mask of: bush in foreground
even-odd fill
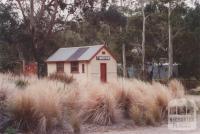
[[[119,80],[111,83],[103,84],[91,82],[82,82],[65,85],[65,83],[52,81],[48,79],[37,79],[27,78],[29,83],[25,88],[25,90],[14,90],[12,82],[15,86],[15,78],[4,76],[7,82],[8,88],[13,90],[6,90],[6,94],[8,110],[11,116],[11,118],[15,127],[26,131],[33,131],[36,133],[51,133],[56,127],[65,125],[65,122],[69,123],[76,133],[80,133],[80,127],[81,123],[88,123],[102,125],[112,125],[121,121],[122,120],[130,119],[139,125],[154,125],[162,121],[166,118],[167,106],[170,100],[174,98],[180,98],[184,96],[184,88],[180,82],[176,80],[169,82],[168,86],[156,82],[148,83],[137,80],[124,80],[123,82]],[[2,78],[0,78],[1,83]]]
[[[92,123],[100,125],[111,125],[115,123],[120,115],[119,110],[117,107],[116,102],[113,96],[108,92],[107,91],[106,87],[102,86],[96,86],[92,84],[90,84],[87,89],[88,90],[82,90],[88,93],[83,94],[80,102],[82,106],[81,109],[81,116],[83,120],[83,122],[88,123]]]

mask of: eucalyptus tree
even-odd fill
[[[145,71],[146,73],[145,69],[146,71],[145,67],[146,69],[145,64],[145,57],[146,53],[145,55],[146,51],[145,49],[146,37],[146,21],[149,16],[150,15],[146,15],[145,10],[146,5],[150,3],[152,0],[137,0],[137,2],[140,6],[141,8],[143,21],[142,28],[142,41],[141,45],[142,49],[142,78],[145,79]]]
[[[44,65],[44,61],[56,48],[57,38],[56,34],[64,30],[69,23],[66,22],[73,21],[77,21],[82,18],[83,14],[88,11],[94,9],[94,4],[98,2],[95,0],[86,1],[86,0],[81,1],[79,0],[68,1],[70,0],[11,0],[13,1],[7,0],[7,3],[12,6],[13,9],[17,10],[20,17],[18,19],[21,31],[20,34],[21,35],[18,40],[22,50],[23,50],[22,56],[25,60],[30,61],[36,61],[38,64],[38,68],[39,74],[44,71],[41,65]]]
[[[132,11],[133,9],[136,13],[135,14],[139,13],[140,14],[141,12],[142,16],[142,40],[141,45],[142,65],[141,74],[142,72],[142,79],[145,79],[145,71],[146,73],[145,69],[146,71],[145,62],[146,62],[145,59],[146,59],[145,57],[146,53],[145,55],[146,51],[145,49],[146,39],[146,22],[147,18],[151,15],[150,14],[146,14],[145,9],[146,9],[146,5],[147,5],[153,1],[154,0],[136,0],[134,1],[128,0],[125,1],[130,5],[128,6]]]
[[[172,31],[173,31],[171,19],[173,11],[176,7],[184,3],[186,1],[184,0],[158,0],[161,2],[168,8],[168,58],[169,62],[168,69],[168,78],[169,80],[172,76],[173,78],[173,61],[174,63],[173,56],[173,35]]]
[[[16,43],[17,35],[20,31],[19,30],[18,23],[16,19],[18,18],[17,13],[14,11],[13,10],[10,5],[6,4],[4,4],[0,2],[0,70],[3,71],[11,69],[13,69],[14,65],[16,64],[18,55],[17,53],[18,51]]]

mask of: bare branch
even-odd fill
[[[27,19],[26,16],[24,12],[24,8],[23,10],[20,0],[16,0],[19,6],[21,12],[23,16],[23,18],[26,22]]]

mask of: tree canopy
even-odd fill
[[[141,65],[142,19],[142,14],[139,9],[141,7],[123,5],[121,7],[116,1],[100,0],[94,0],[84,1],[76,0],[70,3],[64,0],[14,0],[4,3],[0,3],[0,45],[1,49],[0,60],[0,66],[5,65],[9,65],[9,69],[12,69],[17,62],[24,60],[28,62],[33,61],[38,62],[40,69],[39,68],[40,73],[45,72],[45,61],[57,48],[62,47],[102,44],[106,44],[113,52],[116,56],[119,63],[122,63],[122,44],[126,44],[126,52],[127,66],[134,66],[140,69]],[[174,62],[179,63],[180,65],[180,73],[181,77],[192,77],[199,78],[200,74],[200,6],[197,2],[194,7],[188,7],[183,1],[182,2],[173,7],[171,18],[174,54]],[[145,4],[145,13],[147,17],[146,22],[146,55],[146,63],[159,62],[161,58],[168,58],[168,30],[167,26],[168,22],[168,10],[166,4],[168,2],[176,2],[171,0],[155,0]],[[0,68],[8,68],[8,66],[4,66]]]

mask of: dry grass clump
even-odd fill
[[[81,108],[81,116],[83,120],[83,122],[90,123],[92,123],[102,125],[111,125],[116,122],[118,117],[119,117],[119,112],[116,106],[116,102],[112,95],[106,92],[109,92],[109,89],[106,89],[106,87],[102,86],[97,87],[93,86],[93,88],[90,84],[90,87],[85,95],[83,95],[81,103],[82,107]]]
[[[180,81],[173,79],[175,80],[171,80],[168,84],[169,89],[173,92],[172,93],[173,98],[182,98],[185,94],[185,89],[183,85]]]
[[[12,119],[16,127],[24,130],[35,129],[35,128],[37,124],[37,120],[40,118],[36,115],[35,108],[35,103],[33,97],[32,97],[26,93],[19,93],[14,97],[10,98],[8,102],[8,111],[10,112],[11,116]]]
[[[80,90],[76,88],[72,89],[67,89],[64,94],[62,99],[63,103],[63,106],[65,110],[63,111],[65,111],[65,115],[68,121],[71,125],[73,129],[74,133],[80,133],[80,127],[81,123],[80,119],[78,115],[79,112],[80,114],[80,106],[81,108],[79,100],[80,96]]]
[[[61,94],[59,94],[59,92],[52,90],[53,91],[49,90],[45,91],[45,89],[42,94],[42,92],[35,97],[35,106],[36,112],[40,117],[39,127],[38,127],[40,132],[44,133],[47,130],[52,128],[57,125],[62,125],[60,124],[62,121],[62,114],[63,110],[62,105],[60,100]]]
[[[167,114],[167,106],[170,100],[177,97],[183,97],[184,95],[184,89],[181,83],[177,81],[174,81],[170,82],[169,87],[166,86],[157,82],[153,82],[152,84],[140,81],[141,80],[137,80],[133,79],[135,80],[123,80],[120,82],[111,83],[109,84],[112,90],[111,91],[115,98],[116,98],[117,104],[123,112],[124,117],[127,118],[131,118],[136,124],[140,124],[153,125],[161,121],[166,118]]]
[[[155,124],[159,117],[158,116],[158,108],[156,104],[155,97],[153,93],[152,87],[150,84],[142,82],[137,80],[133,80],[129,81],[128,80],[123,84],[125,84],[124,88],[125,88],[126,96],[124,96],[126,101],[124,101],[125,107],[124,106],[125,113],[128,113],[128,117],[132,119],[137,124]]]
[[[42,83],[47,80],[40,80],[43,82],[38,82],[37,84],[31,85],[25,90],[18,90],[15,95],[10,96],[8,106],[9,106],[8,110],[11,115],[11,116],[16,127],[23,130],[29,131],[33,131],[36,133],[42,133],[42,134],[51,132],[52,130],[58,126],[62,127],[63,123],[63,120],[69,121],[65,118],[64,114],[67,113],[63,110],[65,110],[63,106],[64,105],[62,100],[63,96],[64,95],[62,91],[58,89],[53,89],[49,88],[46,84],[46,88],[41,88]],[[76,115],[75,113],[74,118]],[[48,85],[51,86],[51,84]]]
[[[51,74],[50,75],[48,78],[51,80],[55,80],[63,82],[67,84],[69,84],[73,82],[74,80],[73,76],[66,75],[65,73],[55,73]]]
[[[48,94],[40,94],[34,93],[29,90],[25,91],[23,91],[19,92],[13,96],[9,100],[9,105],[8,109],[14,122],[15,122],[17,128],[25,130],[37,130],[38,133],[46,133],[47,130],[58,124],[60,119],[61,119],[61,112],[62,110],[60,104],[59,106],[59,101],[56,94],[52,94],[51,92],[46,93]]]
[[[156,103],[159,109],[159,115],[161,120],[165,119],[167,115],[167,107],[169,102],[172,98],[172,96],[171,92],[168,88],[168,87],[164,85],[157,82],[153,82],[153,86],[155,91],[157,91],[155,95],[156,95]]]
[[[17,90],[15,81],[22,78],[5,75],[0,74],[0,83],[7,83],[0,86],[0,88],[7,90],[0,90],[0,101],[5,99],[4,95],[6,95],[8,110],[16,127],[25,130],[30,130],[36,133],[50,133],[55,127],[62,126],[67,122],[71,125],[75,133],[80,133],[80,128],[81,122],[86,123],[91,123],[101,125],[111,125],[123,119],[132,119],[136,124],[143,125],[153,125],[161,121],[166,118],[167,106],[170,100],[174,98],[179,98],[184,96],[184,88],[179,81],[175,80],[169,82],[168,86],[155,82],[149,83],[138,80],[129,80],[127,79],[115,81],[105,84],[83,81],[73,82],[71,83],[71,78],[52,76],[48,79],[24,78],[29,84],[24,87],[24,90]],[[65,84],[70,82],[71,84]]]

